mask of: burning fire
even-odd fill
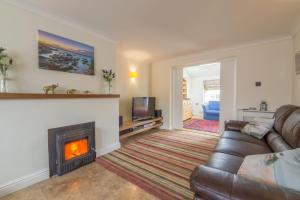
[[[87,139],[81,139],[83,140],[79,140],[71,142],[65,144],[65,160],[69,160],[75,157],[88,153],[88,143]]]

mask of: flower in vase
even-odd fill
[[[104,80],[109,83],[108,84],[109,94],[111,91],[111,87],[112,87],[111,83],[112,81],[115,77],[115,73],[113,72],[111,71],[113,70],[102,70]]]
[[[12,64],[12,60],[8,55],[4,53],[5,49],[1,47],[0,48],[0,73],[2,76],[6,76],[7,75],[7,71],[10,65],[11,66]]]

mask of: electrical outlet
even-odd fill
[[[260,82],[255,82],[255,86],[258,87],[262,86],[261,85],[261,82],[259,81]]]

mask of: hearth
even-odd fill
[[[51,129],[48,130],[48,141],[49,157],[50,177],[57,174],[59,176],[71,171],[84,165],[94,161],[96,156],[95,149],[95,122],[87,123],[57,128]]]

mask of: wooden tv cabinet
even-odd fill
[[[157,117],[159,118],[148,119],[150,120],[136,121],[132,121],[124,122],[124,124],[119,128],[120,139],[123,139],[137,134],[140,133],[156,128],[159,128],[164,123],[162,122],[163,118],[161,117]]]

